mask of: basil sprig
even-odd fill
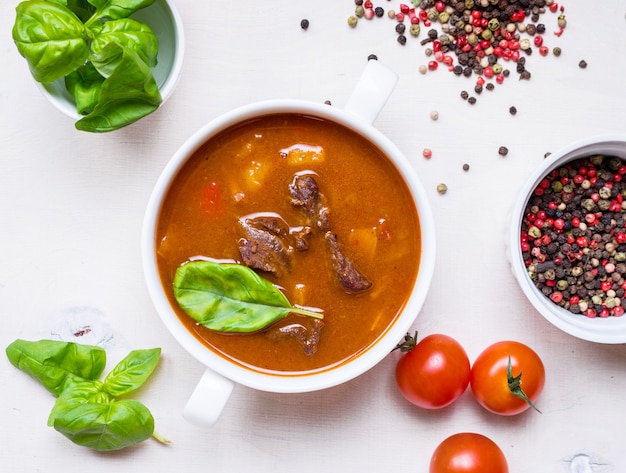
[[[143,441],[152,436],[163,442],[164,440],[154,432],[154,419],[147,407],[138,401],[118,398],[134,391],[142,385],[153,372],[160,358],[161,348],[131,351],[101,382],[100,377],[106,365],[106,351],[100,347],[52,340],[27,341],[17,339],[6,348],[7,357],[13,365],[38,381],[57,398],[48,419],[48,424],[76,444],[101,451],[118,450]]]
[[[156,0],[27,0],[18,4],[12,35],[19,52],[27,60],[32,76],[39,82],[52,82],[64,78],[66,89],[75,98],[78,113],[85,116],[76,122],[76,129],[92,132],[106,132],[115,130],[130,124],[156,110],[163,101],[151,69],[157,64],[158,39],[149,26],[127,17],[136,11],[152,4]]]
[[[294,313],[322,319],[323,314],[292,306],[284,294],[275,286],[261,277],[253,270],[245,266],[236,264],[223,264],[202,260],[188,262],[179,267],[176,272],[173,284],[175,297],[181,308],[197,322],[213,331],[248,333],[258,331],[285,317],[290,313]]]

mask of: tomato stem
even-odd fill
[[[399,350],[403,353],[410,352],[416,346],[417,342],[418,335],[418,331],[416,330],[413,336],[408,331],[405,336],[403,341],[397,344],[395,348],[391,351]]]
[[[523,390],[521,386],[522,380],[522,371],[517,376],[513,376],[512,371],[512,367],[511,356],[508,357],[507,376],[508,386],[512,394],[528,403],[533,409],[540,413],[542,412],[536,407]]]

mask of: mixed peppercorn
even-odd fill
[[[438,69],[441,64],[456,75],[468,77],[478,75],[476,90],[480,93],[486,80],[492,79],[497,83],[502,83],[511,74],[506,64],[512,61],[520,79],[528,80],[532,76],[526,68],[525,56],[531,55],[535,46],[542,57],[548,55],[550,50],[545,43],[546,24],[540,22],[541,16],[548,11],[558,14],[555,36],[561,36],[567,23],[564,14],[564,7],[551,0],[413,0],[400,4],[399,11],[389,9],[386,15],[396,21],[395,29],[398,43],[405,45],[408,37],[420,37],[423,27],[428,29],[425,37],[420,42],[429,58],[428,65],[420,69],[422,73]],[[383,7],[373,5],[373,0],[355,0],[356,7],[355,12],[348,20],[350,26],[355,27],[360,18],[370,19],[383,16]],[[553,55],[560,56],[561,48],[553,48]]]
[[[575,160],[552,171],[537,186],[527,204],[521,226],[520,241],[522,255],[529,275],[536,287],[556,304],[575,314],[582,314],[588,317],[622,316],[626,308],[626,202],[626,164],[617,157],[596,155],[587,158]]]

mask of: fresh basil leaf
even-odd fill
[[[155,349],[136,350],[132,351],[122,360],[117,365],[106,377],[104,383],[104,389],[111,395],[117,397],[133,391],[142,385],[152,373],[158,363],[161,351],[160,347]]]
[[[115,130],[130,124],[151,113],[157,109],[162,101],[161,95],[151,70],[136,53],[115,43],[109,43],[100,53],[98,57],[93,57],[92,62],[98,71],[105,70],[110,73],[102,83],[99,94],[98,102],[91,113],[76,122],[75,127],[80,130],[92,132],[106,132]]]
[[[259,276],[256,272],[246,266],[235,264],[222,264],[209,261],[191,261],[177,268],[173,284],[176,300],[183,310],[200,324],[212,330],[223,332],[239,332],[246,333],[258,331],[285,317],[290,313],[298,313],[322,319],[321,314],[293,307],[283,293],[268,281]]]
[[[102,28],[98,29],[95,37],[91,44],[91,52],[98,58],[105,56],[102,51],[111,43],[116,43],[122,47],[134,52],[151,68],[157,65],[158,39],[149,26],[145,24],[132,19],[122,19],[105,22]],[[99,62],[99,71],[103,76],[108,77],[113,71],[109,68],[105,68],[105,62]]]
[[[68,91],[74,97],[78,113],[82,115],[86,115],[92,112],[98,102],[101,86],[105,79],[95,68],[91,62],[87,63],[65,77],[65,86]]]
[[[59,409],[53,423],[55,429],[76,444],[101,451],[118,450],[143,441],[149,438],[154,433],[154,420],[152,415],[145,405],[137,401],[131,400],[121,400],[104,403],[95,403],[91,402],[79,403],[73,407],[68,406],[67,410]]]
[[[89,0],[89,3],[96,7],[96,11],[89,21],[86,24],[90,26],[98,22],[126,18],[137,11],[153,4],[155,0]]]
[[[49,2],[57,3],[66,7],[72,11],[83,23],[87,21],[93,14],[97,9],[86,0],[46,0]]]
[[[47,390],[57,397],[64,389],[66,384],[76,377],[88,380],[97,379],[102,373],[106,364],[106,353],[104,349],[94,346],[50,340],[42,340],[33,342],[17,339],[6,348],[6,353],[9,360],[14,366],[39,381]]]
[[[76,380],[76,381],[68,383],[57,399],[48,418],[48,425],[53,427],[55,418],[60,416],[79,405],[87,403],[98,403],[105,404],[111,401],[111,397],[103,390],[104,383],[99,380],[88,381],[82,380]]]
[[[88,42],[88,31],[79,18],[66,7],[58,3],[40,0],[28,0],[19,4],[16,9],[16,19],[12,32],[12,36],[19,52],[27,61],[33,77],[40,82],[53,82],[65,76],[79,67],[85,62],[89,54]]]

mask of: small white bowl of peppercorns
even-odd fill
[[[509,231],[508,244],[513,272],[523,292],[538,312],[554,325],[569,334],[588,341],[611,344],[626,343],[626,135],[612,135],[589,138],[575,143],[547,156],[526,182],[515,204]]]

